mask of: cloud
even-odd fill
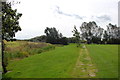
[[[110,15],[106,14],[101,14],[103,15],[97,15],[91,16],[91,18],[89,19],[97,21],[99,23],[104,23],[112,21],[112,19]]]
[[[85,17],[84,16],[80,16],[77,14],[72,14],[66,13],[62,11],[61,11],[59,6],[54,6],[56,7],[55,11],[59,14],[66,16],[73,17],[78,19],[82,19],[81,20]]]
[[[106,21],[111,21],[111,17],[108,15],[100,15],[102,16],[97,16],[98,19]]]
[[[85,17],[82,17],[76,14],[73,14],[74,17],[79,19],[83,19]]]
[[[88,17],[77,15],[79,14],[72,14],[64,12],[62,10],[61,11],[59,6],[55,6],[55,12],[56,12],[61,15],[72,17],[76,18],[77,19],[84,20],[82,19],[86,18]],[[101,21],[104,22],[111,21],[112,20],[110,16],[105,14],[101,14],[103,15],[95,16],[95,15],[91,17],[91,19],[95,19],[96,21],[101,22]]]

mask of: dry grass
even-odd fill
[[[14,41],[12,42],[5,42],[5,56],[6,56],[8,60],[19,58],[21,59],[22,58],[28,57],[28,56],[36,54],[40,54],[42,52],[50,50],[55,48],[56,47],[51,44],[45,43],[37,43],[33,42],[21,41]]]

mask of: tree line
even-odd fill
[[[44,31],[44,32],[46,35],[39,36],[31,39],[29,39],[29,41],[38,42],[45,42],[53,44],[59,44],[68,45],[68,41],[67,38],[62,35],[62,33],[58,33],[60,32],[54,27],[51,28],[47,27],[46,28]]]
[[[68,37],[70,38],[64,37],[63,37],[62,33],[58,33],[60,32],[54,27],[51,28],[47,27],[46,28],[44,31],[46,35],[39,36],[31,39],[28,41],[39,42],[45,42],[53,44],[61,44],[66,45],[70,43],[75,43],[79,44],[77,45],[78,47],[81,43],[85,43],[92,44],[90,43],[101,44],[119,44],[120,42],[120,27],[117,27],[117,26],[110,23],[106,26],[107,28],[107,30],[105,30],[99,26],[97,25],[95,21],[91,21],[93,22],[83,22],[79,28],[81,30],[77,30],[76,26],[74,24],[74,28],[72,32],[73,33],[73,37]]]
[[[88,22],[83,22],[81,26],[80,27],[81,35],[82,39],[83,41],[83,39],[87,41],[88,44],[92,43],[101,44],[119,44],[120,42],[120,34],[119,36],[120,32],[120,27],[117,27],[117,26],[110,23],[107,25],[107,30],[105,30],[99,26],[97,25],[95,21],[94,21],[87,23]]]

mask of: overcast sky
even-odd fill
[[[14,5],[13,9],[14,8],[17,8],[19,12],[23,14],[20,20],[20,25],[22,29],[22,31],[17,32],[15,38],[20,39],[28,39],[37,36],[44,35],[44,31],[46,27],[56,27],[63,35],[64,36],[71,37],[72,35],[72,31],[75,24],[80,31],[80,29],[79,28],[84,21],[87,22],[91,21],[95,21],[96,22],[98,26],[100,26],[105,29],[106,29],[106,24],[107,26],[109,22],[110,23],[118,25],[118,1],[120,0],[17,0],[21,2],[20,4]]]

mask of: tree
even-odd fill
[[[38,36],[30,39],[27,41],[38,42],[46,42],[46,36],[44,35],[40,35],[42,36]]]
[[[120,42],[120,34],[119,36],[120,32],[120,27],[117,27],[117,26],[110,23],[107,25],[107,32],[106,32],[108,35],[108,43],[113,44],[119,44]]]
[[[73,32],[73,36],[74,36],[76,40],[77,46],[78,48],[80,45],[80,32],[78,32],[78,31],[75,25],[74,24],[74,28],[72,32]]]
[[[55,29],[57,28],[52,27],[54,28],[49,28],[47,27],[44,32],[46,33],[46,41],[47,43],[56,44],[60,44],[67,45],[68,43],[67,38],[65,37],[63,37],[62,33],[60,33]]]
[[[91,43],[92,35],[93,37],[92,30],[93,26],[94,28],[93,24],[94,25],[92,22],[86,23],[88,22],[83,22],[81,26],[80,25],[80,29],[82,33],[81,35],[85,38],[83,39],[86,39],[88,43]],[[96,25],[96,24],[95,23],[95,25]]]
[[[64,45],[68,45],[68,39],[65,37],[61,37],[58,41],[59,43]]]
[[[3,2],[2,5],[3,3],[2,10],[2,38],[8,41],[9,40],[13,39],[14,36],[15,38],[15,33],[19,31],[21,31],[21,29],[19,25],[19,21],[18,21],[22,15],[21,13],[17,13],[17,9],[13,10],[11,6],[11,3]]]
[[[21,29],[19,25],[19,21],[18,21],[22,15],[21,13],[17,13],[17,9],[13,10],[11,6],[12,6],[11,3],[12,2],[2,2],[2,40],[6,40],[9,41],[14,38],[12,37],[15,37],[15,33],[19,31],[21,31]],[[2,59],[3,73],[6,73],[8,71],[6,69],[7,63],[4,52],[4,49],[5,45],[3,41],[2,42]]]
[[[57,43],[56,39],[58,39],[60,37],[57,30],[55,29],[57,28],[52,27],[54,28],[48,28],[48,26],[45,30],[45,31],[47,38],[46,42],[50,43],[55,44]]]
[[[76,43],[76,41],[75,37],[69,37],[68,40],[69,43]]]
[[[109,40],[109,36],[106,30],[105,29],[103,36],[103,42],[106,44],[108,41]]]
[[[83,34],[81,34],[83,38],[87,40],[87,43],[100,43],[101,41],[102,36],[103,32],[104,29],[100,27],[97,26],[96,22],[93,21],[88,23],[87,22],[83,22],[81,26],[80,25],[80,29],[82,33]]]

